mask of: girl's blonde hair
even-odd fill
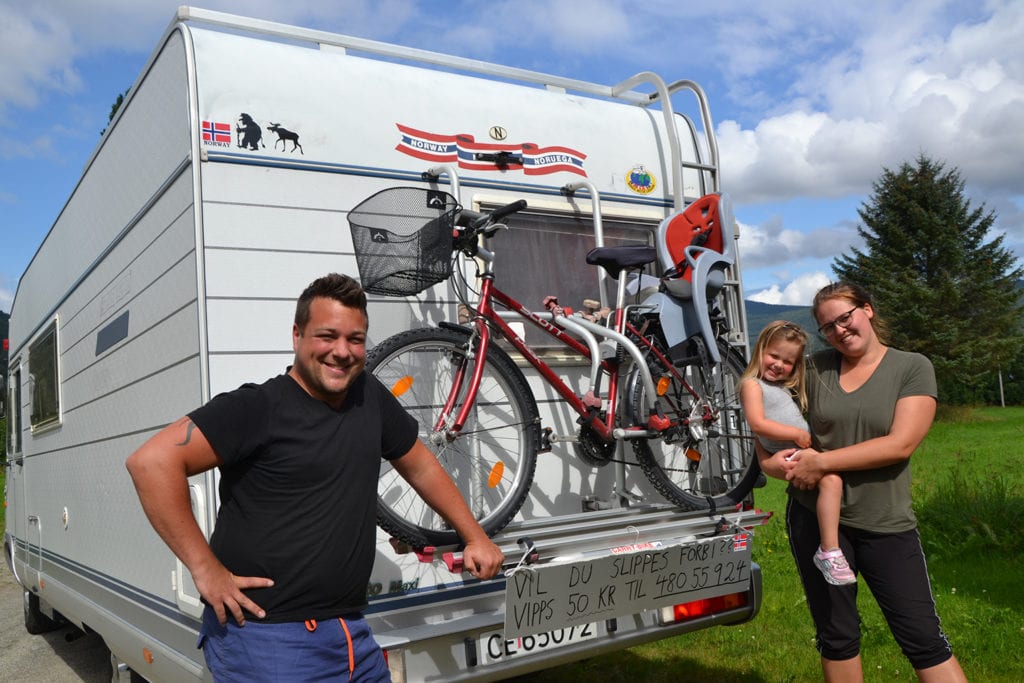
[[[803,412],[807,410],[807,395],[805,382],[806,368],[805,354],[808,337],[807,333],[797,324],[782,320],[778,320],[770,323],[761,331],[751,355],[751,360],[741,377],[741,381],[761,377],[761,359],[769,344],[775,341],[783,341],[799,344],[799,352],[791,376],[781,384],[791,392]]]

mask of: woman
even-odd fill
[[[825,681],[862,681],[859,616],[856,608],[857,584],[838,586],[828,584],[812,562],[820,537],[815,511],[816,485],[828,473],[842,473],[844,484],[839,544],[853,571],[865,578],[905,655],[909,659],[921,681],[967,681],[939,624],[910,497],[910,456],[925,437],[935,415],[937,391],[933,368],[926,357],[885,346],[885,329],[866,290],[850,283],[827,285],[815,295],[812,311],[821,332],[832,348],[813,354],[808,367],[808,417],[815,448],[787,449],[771,454],[757,449],[764,473],[790,482],[786,529],[817,632],[817,640]]]

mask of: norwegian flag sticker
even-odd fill
[[[747,550],[749,543],[749,534],[745,533],[735,535],[732,540],[733,548],[733,552],[739,552]]]
[[[202,120],[202,142],[209,144],[231,144],[231,123]]]

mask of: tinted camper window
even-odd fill
[[[560,305],[581,311],[584,299],[599,300],[598,267],[586,263],[586,254],[596,246],[592,221],[588,216],[544,215],[523,212],[512,215],[505,220],[511,229],[499,233],[492,244],[498,255],[495,268],[498,286],[529,309],[543,311],[542,302],[547,295],[557,295]],[[605,216],[602,221],[605,246],[642,245],[653,244],[653,232],[656,225],[622,221]],[[558,344],[540,331],[527,326],[527,340],[541,348]],[[616,282],[609,277],[607,287],[608,302],[614,304]]]
[[[7,417],[8,439],[8,453],[13,454],[21,453],[21,373],[19,364],[18,369],[11,371],[9,378],[10,384],[8,394]]]
[[[31,426],[35,430],[57,423],[60,415],[57,352],[57,333],[56,322],[52,322],[47,329],[31,346],[29,352],[29,370],[31,381],[31,397],[32,401]]]

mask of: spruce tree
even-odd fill
[[[832,267],[838,278],[860,284],[875,295],[877,307],[889,326],[892,346],[928,355],[935,367],[942,401],[959,405],[981,401],[987,386],[996,384],[995,373],[1018,357],[1024,344],[1021,321],[1024,310],[1015,284],[1024,274],[1012,253],[1003,246],[1004,235],[988,236],[997,217],[983,206],[974,208],[964,194],[964,182],[957,168],[947,171],[943,165],[921,154],[912,165],[905,162],[896,172],[886,169],[873,186],[873,194],[858,212],[863,224],[857,229],[866,246],[837,257]]]

